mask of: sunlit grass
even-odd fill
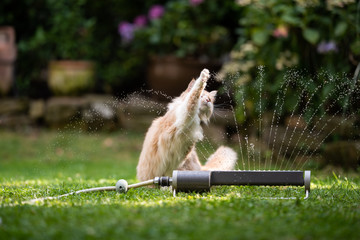
[[[119,178],[124,178],[130,183],[136,183],[136,166],[141,146],[143,135],[123,132],[94,134],[71,132],[31,132],[25,135],[19,135],[6,131],[0,133],[0,233],[0,239],[164,239],[356,239],[360,239],[360,233],[356,230],[360,223],[360,178],[358,173],[344,174],[325,174],[316,170],[312,175],[310,199],[304,201],[304,187],[231,186],[213,187],[210,192],[200,193],[179,193],[174,198],[170,189],[158,189],[148,188],[130,189],[125,195],[114,192],[98,192],[68,196],[62,198],[31,203],[27,202],[33,198],[52,197],[82,189],[103,186],[113,186]],[[274,198],[296,197],[294,199],[274,199]]]

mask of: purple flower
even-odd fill
[[[189,0],[190,4],[190,5],[195,6],[199,5],[205,0]]]
[[[328,42],[322,41],[317,47],[317,52],[321,54],[324,54],[332,52],[337,52],[338,50],[335,42],[334,41],[330,41]]]
[[[145,15],[140,15],[138,16],[134,19],[134,23],[135,27],[136,27],[140,28],[145,26],[147,23],[147,19]]]
[[[120,24],[118,26],[118,31],[121,36],[123,41],[125,42],[129,42],[133,39],[134,25],[128,22],[120,22]]]
[[[164,7],[160,5],[153,5],[150,9],[148,14],[150,19],[152,20],[160,18],[164,13]]]

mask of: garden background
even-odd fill
[[[293,0],[230,0],[220,1],[200,0],[134,1],[112,0],[101,1],[79,0],[2,0],[0,4],[0,192],[0,235],[7,239],[96,238],[128,237],[133,238],[199,238],[216,239],[221,236],[250,239],[262,238],[359,239],[356,229],[360,224],[359,214],[360,108],[359,90],[360,54],[360,2],[352,0]],[[225,144],[234,148],[239,155],[238,169],[309,169],[313,171],[312,199],[303,202],[301,190],[290,188],[266,188],[234,187],[216,188],[210,193],[181,195],[174,200],[166,190],[140,189],[125,195],[101,193],[71,197],[29,205],[26,201],[35,197],[53,196],[88,187],[113,185],[119,177],[135,182],[136,166],[144,135],[152,120],[165,112],[167,102],[184,90],[192,77],[196,78],[203,68],[208,68],[212,75],[207,90],[218,89],[218,95],[212,124],[204,126],[205,140],[197,146],[202,162],[219,145]],[[262,198],[283,195],[296,195],[296,200],[279,201]],[[202,220],[206,224],[193,228]],[[101,218],[102,224],[95,223]]]

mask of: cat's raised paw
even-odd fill
[[[200,75],[200,77],[203,82],[207,82],[207,81],[210,77],[210,73],[208,69],[203,69]]]

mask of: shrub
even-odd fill
[[[146,55],[171,55],[182,58],[186,57],[199,58],[206,60],[218,60],[229,52],[234,43],[235,30],[237,23],[237,19],[239,7],[234,2],[229,0],[225,1],[181,0],[175,1],[168,1],[166,5],[153,5],[148,12],[138,16],[133,22],[128,22],[124,21],[120,23],[119,31],[122,38],[123,43],[133,48],[142,49],[146,49]]]
[[[144,2],[139,0],[132,1],[131,4],[124,0],[95,1],[83,0],[27,0],[16,2],[9,0],[4,0],[0,5],[0,25],[14,25],[17,35],[18,55],[16,73],[16,81],[17,93],[21,95],[28,95],[36,97],[44,96],[43,89],[38,89],[38,83],[44,83],[46,79],[46,69],[50,60],[67,58],[76,59],[86,59],[95,61],[98,67],[99,91],[102,91],[103,86],[109,86],[118,89],[126,85],[131,87],[137,78],[141,82],[143,78],[139,69],[143,63],[143,57],[133,53],[130,58],[127,47],[122,46],[117,31],[118,22],[122,19],[132,19],[156,2],[164,4],[165,0],[153,0]]]
[[[333,113],[339,112],[340,108],[344,109],[349,107],[348,105],[350,96],[339,99],[338,95],[346,93],[346,89],[355,88],[349,75],[353,72],[360,59],[359,18],[359,9],[355,1],[311,1],[259,0],[255,1],[247,0],[240,0],[236,2],[242,7],[242,14],[239,22],[238,41],[231,53],[231,61],[224,65],[218,76],[219,79],[226,79],[237,94],[237,117],[240,122],[245,121],[245,105],[249,116],[257,116],[260,109],[276,109],[277,98],[283,94],[287,79],[292,80],[287,89],[281,116],[288,115],[292,112],[296,102],[300,102],[297,112],[303,111],[307,101],[311,101],[312,105],[306,107],[308,116],[314,114],[317,107],[321,106],[319,113],[326,111]],[[254,106],[260,102],[264,105],[260,108]],[[246,104],[243,105],[244,93],[246,97]],[[260,71],[257,66],[264,66]],[[243,88],[246,83],[248,87]]]

